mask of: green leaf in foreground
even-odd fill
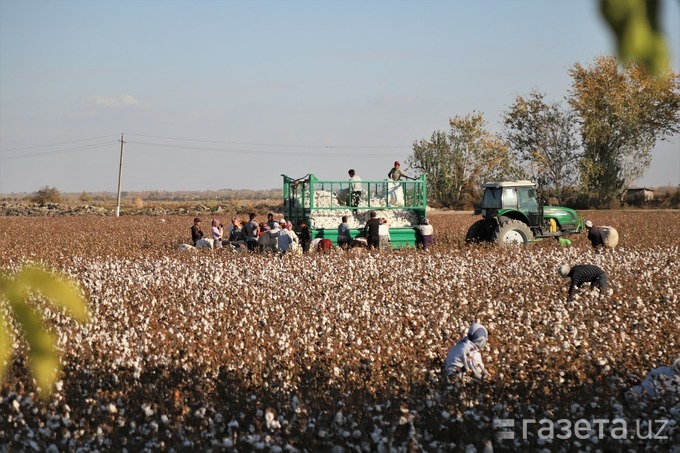
[[[0,297],[8,302],[4,312],[0,306],[0,377],[4,376],[6,369],[5,363],[9,363],[12,355],[12,335],[7,315],[14,317],[20,327],[22,333],[28,343],[32,370],[38,386],[43,390],[41,396],[47,399],[60,372],[60,359],[55,347],[57,337],[44,326],[38,311],[29,303],[32,295],[38,292],[55,306],[64,308],[76,321],[87,322],[89,315],[87,304],[74,283],[63,279],[45,270],[35,267],[26,267],[14,277],[0,275]]]

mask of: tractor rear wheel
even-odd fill
[[[490,240],[490,238],[488,222],[484,219],[480,219],[471,225],[466,235],[465,240],[466,243],[477,243]]]
[[[494,231],[492,237],[492,241],[500,245],[521,244],[525,244],[533,240],[533,233],[526,224],[518,220],[511,219],[500,224]]]

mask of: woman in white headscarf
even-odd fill
[[[488,333],[485,327],[478,323],[474,323],[470,328],[467,335],[452,347],[447,354],[445,366],[445,372],[448,374],[456,374],[460,376],[468,375],[481,380],[486,374],[480,351],[486,344],[488,337]]]

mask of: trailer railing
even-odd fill
[[[304,219],[311,228],[314,237],[328,238],[336,242],[337,238],[337,227],[340,223],[342,216],[347,215],[353,224],[351,231],[352,238],[363,233],[358,226],[367,220],[369,211],[378,211],[378,217],[391,217],[392,210],[402,223],[390,222],[389,227],[393,247],[414,246],[417,236],[414,227],[419,220],[426,216],[427,185],[425,175],[413,180],[402,181],[382,180],[351,181],[347,180],[320,180],[311,174],[295,179],[283,174],[284,216],[297,227],[299,221]],[[411,219],[404,223],[405,218]]]

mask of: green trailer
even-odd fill
[[[304,219],[310,227],[314,238],[327,238],[337,245],[337,228],[340,224],[343,216],[347,216],[353,239],[361,234],[371,211],[377,211],[378,217],[387,219],[392,248],[413,247],[417,241],[417,232],[414,226],[426,216],[427,185],[425,175],[413,180],[401,181],[384,180],[380,181],[319,180],[312,173],[300,178],[295,179],[283,174],[284,215],[297,227],[298,221]]]

